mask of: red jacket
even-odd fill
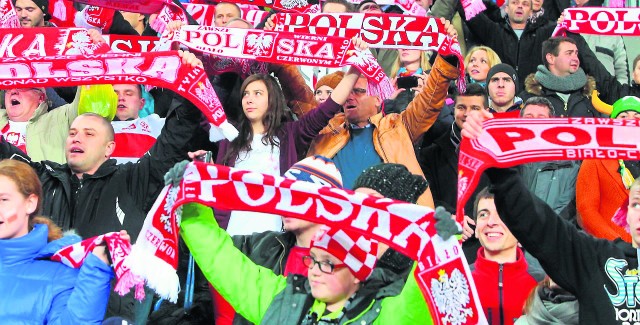
[[[479,296],[480,301],[482,305],[490,325],[502,324],[509,325],[514,324],[514,320],[521,316],[524,304],[531,290],[535,288],[537,284],[536,280],[528,272],[528,264],[522,251],[518,248],[516,262],[500,264],[486,259],[484,256],[484,248],[480,247],[478,251],[472,274]]]

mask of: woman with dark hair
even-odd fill
[[[305,156],[312,141],[334,115],[339,112],[360,75],[356,69],[351,68],[333,91],[329,98],[313,110],[304,115],[297,121],[290,119],[282,90],[274,77],[263,74],[256,74],[248,77],[241,86],[241,101],[243,114],[239,117],[236,127],[239,131],[238,137],[232,141],[223,140],[220,145],[215,163],[246,170],[280,176],[294,164]],[[258,217],[249,212],[232,212],[230,217],[223,211],[217,211],[216,215],[223,228],[228,220],[227,230],[232,235],[243,235],[270,230],[277,231],[281,229],[282,223],[280,216],[263,214]],[[367,46],[359,39],[353,39],[357,47],[363,49]]]
[[[0,161],[0,290],[2,297],[0,301],[0,313],[3,323],[56,324],[100,324],[103,320],[110,291],[110,281],[113,274],[109,266],[104,246],[98,246],[89,254],[80,268],[76,269],[48,259],[56,252],[63,247],[80,242],[80,237],[73,235],[62,237],[62,232],[51,220],[39,216],[41,208],[42,187],[37,175],[31,167],[25,163],[14,160]],[[127,234],[122,232],[123,239],[128,239]]]

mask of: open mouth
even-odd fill
[[[14,106],[19,105],[21,102],[15,99],[12,99],[10,102],[11,105]]]
[[[125,109],[126,107],[127,106],[121,104],[116,107],[119,109]]]
[[[84,151],[80,148],[76,147],[72,147],[69,151],[72,153],[84,153]]]
[[[352,110],[356,108],[358,106],[354,105],[346,105],[345,108],[347,110]]]

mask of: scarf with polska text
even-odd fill
[[[145,278],[149,287],[154,289],[162,297],[175,301],[179,287],[176,272],[178,260],[178,239],[181,205],[194,202],[220,209],[239,211],[266,212],[352,230],[384,243],[419,262],[414,274],[432,314],[435,324],[471,324],[486,323],[471,274],[458,241],[453,236],[446,241],[436,235],[434,213],[431,208],[385,198],[378,198],[361,193],[324,186],[317,184],[199,162],[181,162],[169,172],[169,186],[165,187],[147,216],[137,241],[125,262],[134,274]],[[455,301],[446,298],[452,295],[456,295]]]
[[[556,27],[552,36],[565,35],[565,31],[582,34],[607,35],[630,36],[635,36],[640,35],[640,8],[618,8],[596,7],[585,7],[581,8],[569,8],[564,10],[564,21]]]
[[[359,36],[372,48],[382,48],[395,49],[400,48],[427,51],[436,51],[443,56],[454,55],[458,58],[459,77],[458,85],[463,93],[465,85],[464,74],[465,76],[464,60],[458,43],[443,32],[444,25],[439,18],[429,17],[421,17],[393,14],[363,13],[339,14],[328,13],[324,14],[308,14],[280,13],[275,15],[274,22],[274,31],[298,34],[324,35],[336,37],[350,38],[354,36]]]
[[[107,43],[93,43],[86,29],[76,28],[53,28],[41,27],[39,28],[4,28],[0,29],[0,36],[3,46],[0,47],[0,58],[39,56],[78,55],[103,54],[111,51]]]
[[[617,159],[640,160],[640,144],[637,139],[640,139],[640,120],[632,120],[601,118],[579,118],[527,119],[495,118],[483,122],[483,131],[479,138],[472,140],[463,137],[460,147],[458,164],[457,221],[462,222],[464,215],[464,206],[474,191],[483,171],[490,167],[505,168],[525,163],[552,160]]]
[[[356,50],[350,39],[342,37],[308,35],[295,33],[267,31],[256,29],[246,29],[185,25],[178,30],[162,37],[161,42],[165,43],[178,42],[193,50],[220,56],[247,59],[271,63],[316,66],[338,68],[348,65],[354,66],[369,80],[368,87],[368,94],[386,99],[390,97],[394,90],[388,78],[369,50],[363,51]]]
[[[192,103],[204,114],[211,124],[209,135],[211,141],[217,141],[225,138],[231,140],[238,136],[238,132],[227,120],[224,111],[211,85],[203,68],[198,66],[194,68],[184,65],[177,51],[165,51],[165,52],[87,55],[83,56],[61,56],[0,58],[0,89],[7,89],[33,87],[60,87],[99,84],[148,84],[172,90]],[[46,28],[54,32],[59,29]]]
[[[84,262],[89,253],[91,253],[95,247],[104,244],[107,248],[112,261],[117,280],[114,289],[119,295],[123,296],[127,294],[131,288],[135,287],[134,297],[140,301],[145,298],[144,285],[144,279],[133,274],[124,264],[125,257],[129,255],[131,248],[130,242],[123,240],[118,232],[111,232],[105,234],[87,239],[75,244],[64,247],[56,252],[50,259],[53,261],[60,262],[72,268],[80,268]]]

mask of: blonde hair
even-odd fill
[[[475,46],[469,50],[467,54],[464,59],[464,63],[465,67],[467,67],[471,58],[471,57],[475,52],[480,50],[484,51],[487,55],[488,63],[490,68],[498,64],[502,63],[497,53],[489,47],[487,46],[482,45],[480,46]]]
[[[430,57],[430,53],[426,51],[421,51],[420,56],[420,68],[422,68],[424,74],[425,73],[431,69],[431,65],[429,61]],[[392,66],[391,71],[390,78],[396,77],[401,67],[403,66],[401,61],[400,60],[400,55],[398,55]]]

